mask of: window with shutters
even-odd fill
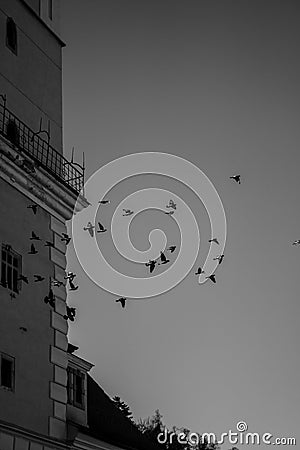
[[[78,408],[85,409],[85,400],[84,402],[85,390],[84,388],[85,384],[85,373],[78,369],[69,366],[67,370],[68,376],[67,388],[68,396],[68,403]]]

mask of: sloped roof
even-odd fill
[[[87,412],[88,428],[81,428],[81,432],[93,437],[128,450],[157,450],[161,447],[149,441],[118,408],[98,384],[88,374],[87,379]]]

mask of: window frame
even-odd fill
[[[17,27],[12,17],[7,17],[6,24],[6,45],[16,56],[18,52],[18,40]],[[10,45],[13,43],[10,41],[14,41],[14,45]],[[12,33],[10,37],[9,34]],[[10,29],[8,28],[11,27]]]
[[[15,358],[12,356],[2,352],[0,352],[0,388],[9,391],[14,392],[15,390]],[[2,384],[2,363],[3,359],[12,363],[11,378],[11,387],[6,386]]]
[[[53,0],[48,0],[48,17],[52,22],[53,18]]]
[[[69,365],[67,368],[67,403],[72,406],[80,409],[85,411],[85,395],[86,397],[85,387],[86,373],[83,371],[75,367]],[[77,384],[76,377],[80,378],[81,391],[80,395],[81,397],[81,401],[78,401],[77,394],[78,392],[76,388]]]
[[[22,256],[14,250],[13,250],[11,245],[2,243],[1,250],[1,281],[5,281],[7,285],[6,288],[13,292],[17,294],[21,291],[22,285],[22,281],[18,279],[22,273]]]

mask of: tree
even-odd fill
[[[114,404],[120,409],[125,416],[133,422],[133,418],[132,413],[128,405],[123,401],[121,399],[119,396],[114,396],[112,400],[113,400]]]

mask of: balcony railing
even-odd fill
[[[0,133],[13,143],[17,148],[29,156],[43,167],[57,179],[62,182],[78,194],[84,186],[84,161],[82,165],[69,161],[65,158],[49,144],[50,135],[45,131],[48,138],[48,142],[38,134],[44,131],[34,132],[23,122],[6,107],[6,96],[1,94],[2,102],[0,105]]]

